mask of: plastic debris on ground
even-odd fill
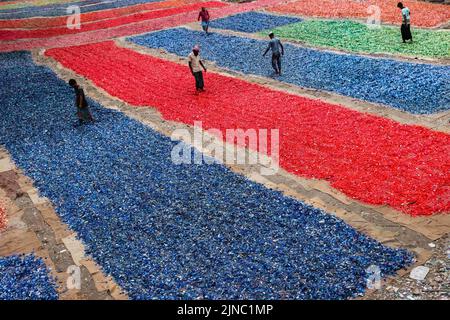
[[[379,265],[383,277],[411,263],[412,255],[404,250],[389,248],[355,230],[338,218],[250,181],[219,164],[203,165],[177,165],[172,162],[171,152],[179,143],[114,110],[106,109],[89,100],[96,123],[77,127],[73,99],[73,90],[46,67],[34,65],[28,52],[1,54],[0,65],[0,85],[7,90],[1,97],[0,138],[17,165],[32,179],[42,195],[51,199],[58,214],[76,232],[86,245],[87,252],[134,299],[343,299],[362,294],[365,290],[368,266]]]
[[[400,29],[396,27],[379,26],[379,27],[346,20],[340,21],[312,20],[308,20],[303,22],[277,28],[273,31],[280,37],[304,42],[310,45],[336,48],[354,52],[400,54],[415,57],[450,58],[450,32],[443,30],[430,30],[413,28],[412,32],[414,40],[412,43],[403,43],[401,37]]]
[[[136,23],[128,24],[112,28],[95,30],[87,32],[68,34],[63,37],[40,38],[30,39],[26,41],[0,41],[0,52],[8,52],[24,50],[29,50],[37,48],[62,47],[104,41],[108,39],[120,37],[129,36],[166,28],[170,28],[197,21],[197,15],[190,12],[183,13],[156,19],[147,20]],[[258,1],[243,3],[236,5],[229,5],[225,7],[209,9],[209,11],[213,18],[218,18],[241,12],[260,9],[260,8],[270,6],[278,3],[283,0],[258,0]]]
[[[397,7],[398,1],[388,0],[369,0],[365,1],[357,0],[324,0],[320,1],[312,0],[302,0],[280,4],[269,8],[270,11],[282,13],[297,14],[304,16],[334,18],[356,18],[371,21],[377,17],[379,11],[381,21],[387,23],[401,24],[402,20],[401,12]],[[411,11],[411,18],[412,26],[431,27],[435,27],[447,23],[450,19],[450,12],[448,5],[440,4],[434,4],[423,1],[409,0],[403,2]]]
[[[411,270],[409,277],[415,280],[421,281],[424,280],[427,275],[429,271],[429,268],[424,266],[418,266],[414,268]]]
[[[130,15],[83,24],[80,29],[63,27],[45,29],[45,28],[32,30],[24,29],[19,30],[15,29],[11,30],[3,30],[0,34],[0,40],[13,40],[29,38],[44,38],[87,32],[96,30],[112,28],[124,25],[131,24],[154,19],[176,15],[183,13],[190,12],[194,14],[204,6],[213,7],[211,8],[227,6],[227,4],[215,1],[211,1],[209,2],[195,3],[173,8],[151,10],[153,11],[140,12]]]
[[[18,9],[31,6],[39,8],[40,7],[50,5],[57,3],[59,4],[62,3],[73,3],[78,4],[82,3],[80,1],[68,0],[35,0],[31,2],[26,1],[10,0],[0,0],[0,12],[6,9]],[[102,2],[102,0],[87,0],[83,1],[84,4],[88,3],[90,4]]]
[[[89,45],[47,50],[46,55],[53,57],[65,66],[88,78],[112,95],[137,106],[145,105],[157,108],[166,119],[178,121],[192,125],[195,120],[202,120],[204,128],[219,128],[224,138],[228,128],[255,129],[280,129],[280,163],[283,168],[298,175],[327,180],[333,186],[353,198],[377,205],[388,204],[396,209],[415,215],[425,215],[450,211],[450,203],[444,200],[450,196],[448,172],[450,135],[417,126],[407,126],[382,117],[374,116],[331,104],[273,90],[241,80],[209,72],[205,74],[207,91],[199,96],[194,94],[194,81],[188,67],[116,46],[112,41]],[[145,69],[140,65],[152,65],[152,74]]]
[[[58,296],[55,285],[55,281],[51,276],[49,270],[41,258],[37,258],[32,254],[29,255],[0,257],[0,300],[57,300]]]
[[[6,215],[6,211],[2,202],[0,202],[0,231],[5,228],[6,228],[7,220]]]
[[[138,13],[142,11],[148,11],[158,9],[177,7],[198,2],[198,0],[169,0],[171,1],[145,3],[137,5],[90,12],[85,13],[81,13],[80,20],[83,24],[100,20],[115,18],[132,14]],[[0,20],[0,28],[11,29],[39,28],[62,27],[67,25],[67,17],[61,16],[59,17],[43,17],[23,19],[16,19]]]
[[[247,12],[211,21],[210,26],[213,28],[226,29],[243,32],[256,32],[273,28],[288,24],[295,23],[302,21],[302,19],[294,17],[282,16],[273,15],[259,12]]]
[[[445,66],[404,62],[379,58],[372,58],[354,55],[333,53],[291,45],[284,43],[285,55],[282,59],[282,67],[283,75],[275,78],[279,81],[305,87],[335,92],[342,95],[382,104],[400,109],[411,113],[422,114],[428,114],[450,109],[450,97],[447,93],[449,89],[450,66]],[[270,53],[265,58],[261,56],[268,45],[268,41],[257,40],[248,38],[212,33],[206,35],[202,32],[180,28],[174,28],[129,38],[133,43],[154,48],[160,48],[182,56],[187,56],[191,50],[194,44],[199,44],[202,49],[203,58],[214,62],[219,66],[243,73],[264,76],[273,76]]]
[[[16,8],[0,10],[0,19],[19,19],[35,17],[64,16],[69,16],[72,12],[67,10],[68,5],[64,3],[59,4],[55,4],[39,7],[33,7],[33,6],[22,8]],[[119,0],[104,2],[106,1],[93,0],[95,1],[81,1],[77,3],[73,3],[70,5],[79,5],[81,12],[85,13],[94,11],[103,10],[128,6],[139,4],[160,1],[158,0]]]

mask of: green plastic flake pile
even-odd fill
[[[303,42],[310,45],[334,48],[355,52],[398,54],[408,56],[417,57],[450,58],[450,32],[446,30],[433,30],[419,29],[412,27],[413,39],[413,43],[402,43],[402,41],[399,27],[366,25],[361,23],[345,20],[336,21],[326,20],[307,20],[302,22],[288,25],[274,29],[274,31],[278,37]],[[268,32],[264,32],[260,34],[265,34]]]

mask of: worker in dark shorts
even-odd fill
[[[284,48],[280,40],[274,36],[274,33],[270,33],[269,36],[270,39],[269,44],[266,50],[263,55],[264,57],[270,49],[271,51],[272,49],[272,66],[275,71],[276,75],[281,75],[281,56],[284,55]]]
[[[401,1],[397,5],[398,8],[401,9],[402,15],[402,19],[401,32],[403,43],[406,43],[406,40],[410,40],[411,42],[413,41],[410,26],[410,12],[409,8],[405,7]]]
[[[204,91],[204,81],[203,76],[202,69],[206,72],[207,70],[202,61],[201,62],[200,53],[199,55],[200,48],[197,46],[195,46],[192,51],[189,55],[188,57],[188,61],[189,67],[193,76],[194,76],[195,80],[196,89],[197,93],[200,92]]]
[[[94,120],[90,111],[87,101],[85,97],[84,91],[77,83],[74,79],[70,79],[69,81],[69,85],[74,89],[75,95],[75,105],[77,109],[77,114],[79,122],[79,125],[81,125],[88,122],[93,122]]]

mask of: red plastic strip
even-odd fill
[[[92,12],[82,13],[80,19],[81,23],[86,23],[100,20],[111,19],[146,11],[175,7],[179,7],[185,5],[200,2],[196,0],[175,0],[171,1],[148,3],[126,7],[123,7]],[[0,29],[29,28],[39,28],[62,27],[66,26],[67,21],[67,17],[41,17],[39,18],[5,20],[0,20]]]
[[[65,35],[61,37],[43,38],[12,41],[0,41],[0,52],[23,50],[28,50],[36,48],[42,48],[63,47],[95,42],[102,41],[116,37],[128,36],[180,25],[196,21],[198,15],[193,15],[191,11],[175,15],[121,26],[109,29],[104,29],[81,33]],[[219,8],[213,8],[209,10],[211,17],[216,18],[227,16],[232,14],[254,10],[269,6],[275,5],[285,0],[257,0],[257,1]]]
[[[1,202],[0,204],[0,230],[6,228],[7,221],[6,220],[6,211],[3,206]]]
[[[148,11],[143,13],[138,13],[131,15],[114,19],[105,20],[89,23],[82,23],[80,29],[70,29],[66,27],[31,30],[3,30],[0,34],[0,40],[12,40],[30,38],[45,38],[70,34],[79,33],[101,29],[105,29],[138,22],[164,17],[197,10],[204,6],[210,7],[210,8],[227,6],[227,4],[219,2],[206,2],[204,3],[198,3],[175,8],[152,11]]]

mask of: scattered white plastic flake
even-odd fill
[[[409,276],[410,278],[421,281],[422,280],[424,280],[427,275],[429,271],[429,268],[424,266],[419,266],[414,268],[413,268]]]
[[[428,246],[432,248],[435,248],[437,246],[433,243],[429,243]]]

